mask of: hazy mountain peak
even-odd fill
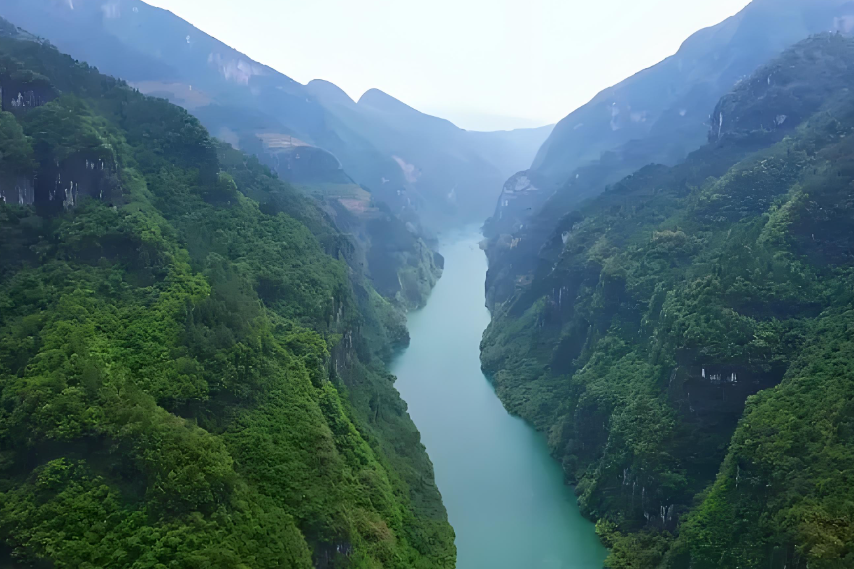
[[[355,101],[349,97],[345,91],[333,83],[322,79],[314,79],[307,84],[306,88],[324,104],[355,105]]]
[[[479,220],[488,215],[505,178],[529,164],[548,133],[466,133],[447,120],[423,113],[378,89],[370,89],[356,102],[329,80],[313,80],[305,86],[225,44],[172,13],[136,0],[73,0],[74,10],[66,0],[0,0],[0,14],[81,60],[124,79],[144,93],[168,99],[196,113],[211,132],[259,158],[289,181],[315,180],[321,171],[338,181],[343,173],[372,190],[379,201],[384,201],[418,225],[421,217],[434,227],[453,222],[454,217]],[[408,183],[398,159],[423,172],[406,194],[399,191]],[[456,199],[450,204],[447,197],[454,187]]]
[[[390,95],[376,88],[372,88],[365,92],[359,99],[358,104],[370,107],[385,112],[411,112],[420,113],[420,112]]]
[[[702,142],[707,110],[737,81],[753,72],[761,63],[780,54],[787,47],[811,34],[829,31],[847,31],[854,26],[854,2],[846,0],[755,0],[739,13],[714,26],[700,30],[685,40],[676,54],[602,91],[588,103],[575,110],[557,124],[552,135],[542,147],[532,166],[555,187],[564,183],[579,165],[598,159],[603,152],[618,150],[623,144],[664,132],[686,134],[684,147],[666,160],[656,156],[648,161],[671,162]]]

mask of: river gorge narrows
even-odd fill
[[[564,484],[560,465],[550,457],[544,437],[520,419],[507,413],[480,368],[479,343],[491,316],[484,306],[485,255],[479,248],[480,235],[473,231],[455,235],[444,242],[440,251],[445,257],[445,272],[424,308],[409,315],[411,345],[394,360],[391,371],[398,377],[397,386],[421,435],[435,468],[436,480],[456,534],[459,569],[600,569],[606,553],[595,534],[593,525],[580,515],[572,489]]]

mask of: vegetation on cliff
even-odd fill
[[[398,309],[377,293],[355,264],[347,265],[353,246],[313,202],[276,178],[256,160],[214,140],[191,115],[162,100],[149,98],[42,43],[4,38],[0,40],[0,84],[30,97],[25,105],[10,105],[5,96],[0,114],[0,184],[6,184],[0,209],[0,536],[0,564],[64,567],[454,567],[453,536],[423,447],[382,359],[406,334]],[[32,197],[5,199],[29,183],[35,188]]]
[[[546,243],[563,215],[649,163],[676,165],[705,142],[714,105],[739,82],[787,48],[810,35],[833,30],[850,33],[849,23],[854,17],[854,4],[841,0],[752,0],[738,14],[688,37],[675,54],[605,90],[559,122],[529,170],[511,178],[499,200],[494,216],[484,225],[490,264],[487,286],[488,302],[503,302],[513,293],[515,280],[534,270],[539,249]],[[514,183],[523,175],[527,184]],[[727,115],[724,126],[732,123]]]
[[[840,568],[854,565],[854,498],[849,473],[854,471],[852,332],[854,328],[854,104],[854,40],[824,34],[802,42],[740,84],[718,104],[709,143],[675,167],[647,166],[608,189],[599,197],[566,215],[540,254],[535,272],[519,279],[509,300],[495,305],[494,319],[484,338],[482,360],[506,406],[547,433],[552,450],[575,485],[583,511],[599,521],[600,536],[613,548],[606,565],[613,568]]]

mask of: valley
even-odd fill
[[[485,307],[482,282],[486,271],[486,259],[479,246],[482,237],[475,227],[448,235],[440,248],[445,260],[445,271],[424,309],[410,314],[408,326],[411,334],[411,345],[393,360],[390,369],[398,378],[396,384],[420,433],[436,470],[436,479],[456,535],[458,569],[529,567],[533,569],[584,569],[601,566],[606,554],[590,522],[580,515],[572,489],[566,485],[559,464],[551,458],[544,437],[520,419],[507,413],[480,368],[479,344],[490,317]]]
[[[854,569],[854,1],[753,0],[728,19],[692,34],[673,55],[607,88],[551,126],[479,133],[423,112],[373,85],[356,98],[329,80],[295,81],[171,13],[138,0],[1,0],[0,5],[0,567],[24,568],[587,569]]]

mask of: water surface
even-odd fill
[[[606,553],[596,537],[592,523],[580,516],[572,490],[564,484],[560,466],[550,457],[544,438],[520,419],[508,415],[480,368],[479,343],[490,318],[484,304],[485,256],[478,246],[480,235],[473,231],[451,237],[440,249],[445,258],[445,271],[424,309],[409,315],[410,347],[393,361],[392,372],[398,376],[397,387],[405,400],[435,467],[436,479],[457,537],[458,569],[600,569]]]

